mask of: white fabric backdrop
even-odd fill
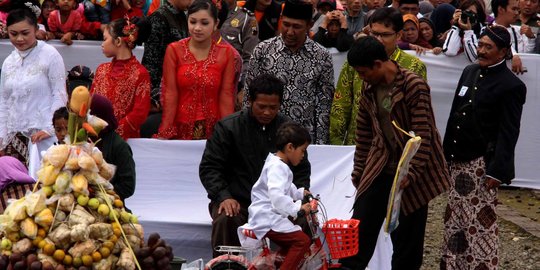
[[[210,240],[211,219],[208,210],[209,201],[198,177],[198,167],[206,141],[167,141],[148,139],[132,139],[128,141],[132,148],[137,166],[137,186],[135,195],[127,200],[126,204],[139,218],[144,227],[146,232],[159,232],[175,249],[175,254],[185,257],[191,260],[201,257],[206,260],[211,257]],[[311,145],[308,149],[310,161],[312,165],[311,192],[315,194],[320,194],[327,213],[327,217],[332,218],[350,219],[354,197],[354,188],[350,180],[354,150],[354,146],[333,146]],[[370,269],[390,269],[391,242],[381,234],[378,249],[371,263],[377,266]]]

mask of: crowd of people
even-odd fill
[[[540,53],[538,0],[482,0],[442,1],[318,0],[249,0],[245,1],[177,0],[86,0],[79,2],[72,0],[14,0],[0,2],[0,33],[11,40],[15,50],[3,61],[0,85],[0,156],[11,156],[28,166],[30,145],[51,141],[65,143],[68,96],[75,86],[86,85],[93,95],[91,112],[110,123],[97,144],[107,162],[119,166],[111,182],[123,200],[135,193],[135,165],[127,139],[144,137],[166,140],[208,140],[200,165],[200,179],[210,198],[209,211],[212,218],[212,248],[222,245],[240,245],[238,227],[254,227],[258,238],[266,236],[283,245],[285,251],[299,243],[304,246],[292,248],[285,267],[291,269],[300,262],[306,242],[300,228],[281,216],[299,217],[296,212],[309,206],[292,202],[309,193],[310,164],[306,149],[308,144],[356,145],[352,182],[357,191],[352,217],[360,220],[359,254],[342,260],[343,269],[365,269],[373,253],[378,233],[384,218],[391,184],[407,137],[396,131],[395,125],[422,137],[422,144],[401,187],[404,191],[400,226],[392,234],[394,253],[392,260],[393,269],[419,269],[422,263],[423,243],[429,200],[449,190],[450,198],[445,216],[445,238],[440,269],[498,269],[498,233],[495,210],[497,187],[502,183],[508,184],[514,176],[513,158],[527,88],[516,75],[527,71],[517,53]],[[444,140],[440,136],[434,120],[426,66],[419,58],[402,50],[453,56],[464,53],[471,62],[458,81]],[[48,42],[51,38],[70,45],[77,39],[102,39],[101,52],[112,61],[100,65],[94,72],[80,65],[66,74],[62,56]],[[327,48],[348,51],[347,58],[335,82],[331,54]],[[138,44],[144,44],[143,59],[136,59],[132,51]],[[280,213],[273,218],[260,216],[260,211]],[[506,61],[511,61],[511,69],[506,68]]]

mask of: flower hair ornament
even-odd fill
[[[41,13],[41,9],[36,5],[35,5],[30,2],[25,2],[24,5],[28,7],[36,16],[36,18],[40,18],[39,17]]]
[[[135,47],[135,43],[137,39],[138,33],[138,27],[130,21],[130,17],[126,14],[124,18],[126,20],[126,24],[123,28],[123,34],[126,35],[122,37],[122,40],[127,44],[130,49],[132,49]]]

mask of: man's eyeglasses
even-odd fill
[[[377,38],[378,37],[382,38],[383,39],[387,39],[395,35],[396,33],[397,32],[387,33],[389,32],[384,33],[380,33],[372,31],[371,32],[370,30],[369,35]]]

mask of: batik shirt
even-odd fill
[[[330,116],[330,143],[334,145],[353,145],[356,127],[356,117],[358,112],[359,100],[362,94],[363,85],[363,81],[352,67],[346,61],[341,71],[334,96]],[[418,58],[405,52],[397,48],[390,57],[402,67],[412,71],[427,80],[427,73],[425,64]]]
[[[291,51],[284,43],[282,37],[278,36],[262,42],[254,49],[247,73],[246,82],[246,95],[244,95],[244,105],[247,105],[250,82],[259,75],[266,73],[274,75],[285,82],[285,86],[281,112],[289,117],[294,121],[304,126],[310,133],[314,144],[327,144],[329,140],[329,117],[334,89],[334,75],[332,59],[329,53],[325,48],[308,38],[296,52]]]

